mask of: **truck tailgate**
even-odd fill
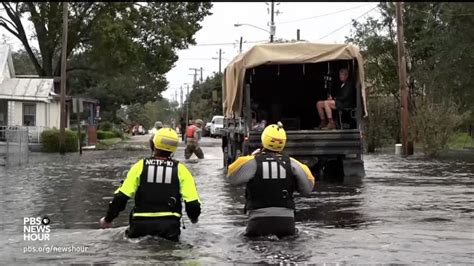
[[[300,156],[323,155],[347,155],[362,154],[362,143],[359,130],[296,130],[298,131],[286,130],[287,137],[287,141],[285,146],[284,153],[290,156]],[[249,143],[250,151],[260,147],[261,139],[260,141],[261,132],[250,132]]]

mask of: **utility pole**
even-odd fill
[[[242,46],[243,38],[241,35],[240,40],[239,53],[242,53]]]
[[[403,2],[396,2],[397,33],[398,45],[398,54],[399,76],[401,104],[401,136],[403,151],[403,155],[406,156],[408,155],[408,91],[406,79],[406,67],[405,50],[404,39],[403,16]]]
[[[299,42],[300,38],[300,29],[297,29],[297,39]]]
[[[187,84],[187,89],[186,104],[186,125],[189,126],[189,84]]]
[[[199,74],[197,74],[200,69],[201,68],[189,68],[189,70],[194,70],[194,74],[190,74],[194,76],[193,79],[193,85],[197,83],[198,79],[197,81],[197,75]]]
[[[203,80],[203,69],[201,66],[200,71],[200,81],[202,84]]]
[[[212,59],[216,59],[219,60],[219,72],[217,73],[221,74],[222,58],[222,54],[225,54],[225,52],[222,52],[222,48],[221,50],[220,48],[218,52],[215,52],[219,54],[219,57],[215,58],[217,57],[212,57]]]
[[[62,43],[61,66],[61,70],[60,93],[60,123],[59,146],[59,150],[60,154],[65,154],[66,147],[65,146],[65,137],[66,117],[65,102],[66,80],[66,64],[67,42],[68,20],[68,2],[63,2],[63,39]]]
[[[78,131],[79,147],[79,152],[81,156],[82,154],[82,148],[81,135],[81,131],[80,114],[82,112],[80,112],[82,108],[79,106],[83,103],[78,99],[80,98],[77,98],[76,101],[77,123],[78,127]]]
[[[222,53],[222,49],[219,49],[219,74],[221,74],[221,67]]]
[[[274,40],[275,31],[274,16],[274,1],[272,0],[271,3],[271,15],[270,32],[270,42],[273,42]]]
[[[182,108],[183,104],[183,88],[181,85],[180,90],[180,105]]]

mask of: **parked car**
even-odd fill
[[[202,131],[203,133],[203,137],[205,137],[210,136],[211,124],[212,124],[211,122],[207,122],[205,126]]]
[[[132,130],[132,135],[145,135],[147,133],[145,129],[142,125],[135,125]]]
[[[224,116],[218,115],[220,116],[214,116],[211,121],[210,134],[211,137],[215,137],[222,136],[222,131],[224,127]]]

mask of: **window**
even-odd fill
[[[23,125],[26,126],[35,126],[36,124],[36,104],[32,103],[23,103]]]

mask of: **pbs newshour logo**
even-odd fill
[[[27,241],[41,241],[50,240],[50,225],[49,225],[51,221],[48,217],[44,216],[45,217],[24,217],[24,240]]]

